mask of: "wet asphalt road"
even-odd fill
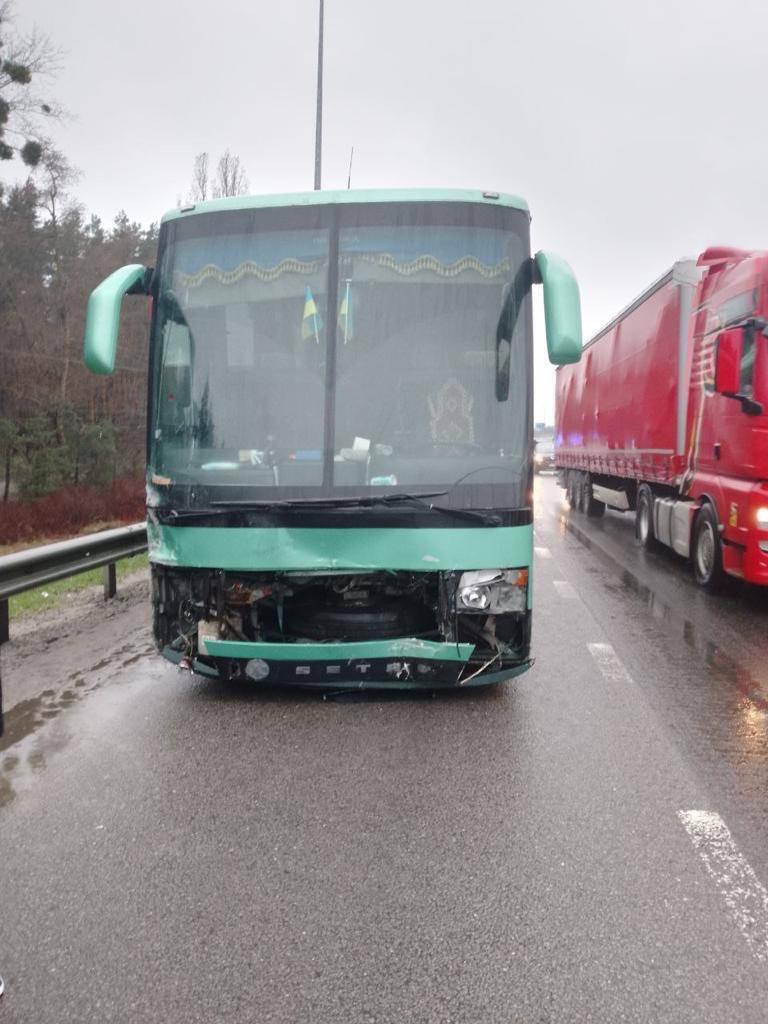
[[[633,547],[631,521],[613,513],[597,523],[564,513],[553,479],[537,481],[535,667],[513,685],[430,698],[323,703],[317,696],[227,688],[194,679],[148,654],[141,628],[115,657],[85,650],[99,679],[58,680],[49,655],[38,681],[29,661],[24,685],[50,694],[35,714],[33,698],[11,712],[13,743],[0,753],[0,970],[6,981],[0,1023],[133,1022],[505,1023],[516,1022],[764,1022],[768,1017],[768,645],[768,595],[739,588],[717,599],[697,591],[685,566],[672,554],[647,555]],[[712,838],[712,820],[730,829]]]

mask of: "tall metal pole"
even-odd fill
[[[315,166],[314,189],[318,191],[321,187],[322,126],[322,99],[323,77],[323,36],[324,14],[324,0],[319,0],[319,26],[318,49],[317,82],[316,138],[315,143]]]

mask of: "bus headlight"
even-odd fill
[[[457,590],[457,610],[465,612],[482,612],[490,614],[500,614],[524,611],[527,607],[528,569],[505,570],[479,570],[462,573]]]
[[[459,604],[465,609],[471,611],[481,611],[485,610],[489,607],[491,600],[489,587],[485,586],[470,584],[459,588]]]
[[[768,507],[761,506],[756,509],[755,518],[758,526],[764,527],[768,527]]]

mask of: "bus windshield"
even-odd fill
[[[504,207],[438,202],[297,207],[204,213],[168,222],[162,234],[154,320],[150,474],[171,484],[156,501],[194,508],[219,500],[295,499],[445,489],[456,507],[519,507],[526,504],[530,458],[530,269],[527,213]]]

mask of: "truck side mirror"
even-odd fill
[[[546,334],[549,359],[555,366],[579,362],[582,348],[582,328],[579,289],[576,279],[570,267],[563,259],[552,253],[540,250],[534,258],[539,281],[543,284]]]
[[[738,400],[744,413],[751,416],[762,415],[764,411],[762,403],[752,397],[751,376],[754,370],[748,357],[750,353],[745,353],[745,328],[739,327],[723,331],[718,337],[715,358],[715,391],[726,397]],[[742,372],[748,372],[750,381],[747,385],[742,381]],[[750,335],[751,349],[751,357],[754,361],[754,337]]]
[[[733,328],[722,332],[718,337],[715,362],[715,391],[726,396],[736,396],[740,389],[740,368],[743,346],[743,332],[741,328]]]
[[[88,301],[86,317],[84,343],[84,359],[89,371],[100,374],[111,374],[114,369],[119,330],[122,299],[126,293],[147,294],[145,284],[147,269],[142,265],[135,264],[125,266],[114,272],[92,291]]]

